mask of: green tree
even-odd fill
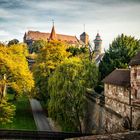
[[[36,91],[39,96],[39,98],[43,99],[45,102],[47,98],[48,100],[47,84],[48,86],[48,78],[50,75],[61,62],[70,55],[70,53],[66,51],[66,45],[64,43],[57,41],[51,41],[46,43],[45,43],[37,57],[36,62],[34,66],[33,71],[35,79],[35,83]]]
[[[128,64],[133,56],[135,55],[140,48],[140,41],[134,38],[134,37],[123,35],[125,34],[122,34],[120,35],[116,38],[114,40],[110,45],[109,50],[106,51],[102,61],[101,62],[99,66],[99,70],[101,73],[101,79],[105,78],[108,74],[112,72],[115,68],[124,68],[128,67]]]
[[[32,45],[31,45],[29,49],[30,49],[29,52],[34,53],[32,52],[36,53],[39,53],[42,48],[47,44],[47,42],[43,40],[36,40],[38,41],[34,41]]]
[[[78,58],[71,58],[66,60],[61,64],[57,67],[55,71],[49,79],[48,84],[48,90],[50,94],[50,98],[48,107],[49,115],[55,120],[59,123],[63,130],[68,131],[82,131],[82,121],[84,116],[85,96],[87,88],[93,88],[95,87],[97,83],[98,71],[95,65],[95,63],[92,63],[88,61],[83,61]]]
[[[87,53],[87,51],[88,51],[86,47],[79,47],[81,48],[77,47],[75,47],[71,46],[67,48],[67,51],[71,53],[73,57],[74,56],[77,56],[83,53]]]
[[[19,40],[15,39],[13,39],[8,42],[8,46],[12,45],[20,43],[19,42]]]

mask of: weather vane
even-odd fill
[[[52,19],[52,23],[54,27],[54,19]]]

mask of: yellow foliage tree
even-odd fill
[[[24,93],[22,92],[27,93],[31,91],[31,90],[34,86],[34,82],[32,74],[29,69],[28,67],[28,63],[26,59],[27,54],[28,56],[28,52],[26,46],[27,45],[21,44],[14,44],[16,45],[12,45],[9,47],[5,47],[7,46],[0,45],[0,78],[1,84],[0,86],[1,88],[3,84],[2,83],[5,83],[6,86],[3,87],[12,87],[16,92],[15,97],[18,95]],[[1,94],[1,98],[3,95],[5,90],[3,89],[0,94]]]
[[[36,91],[42,99],[46,99],[48,96],[47,90],[48,78],[50,75],[55,69],[58,64],[59,64],[66,58],[70,55],[70,53],[66,51],[67,45],[61,42],[57,41],[52,41],[44,43],[44,45],[41,49],[36,60],[36,65],[35,63],[33,71],[35,79]]]

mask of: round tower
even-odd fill
[[[95,48],[93,49],[100,54],[101,53],[102,45],[102,40],[99,34],[98,32],[94,41]]]

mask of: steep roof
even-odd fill
[[[75,43],[73,44],[78,43],[80,43],[76,36],[65,35],[61,34],[56,34],[55,31],[54,25],[51,32],[52,33],[45,33],[37,31],[28,31],[26,35],[26,38],[24,39],[29,40],[46,40],[47,41],[51,39],[52,40],[57,40],[66,42],[71,44]]]
[[[54,26],[53,25],[52,29],[49,39],[53,40],[56,39],[56,35]]]
[[[136,65],[140,65],[140,52],[138,52],[131,60],[129,64],[131,66]]]
[[[104,84],[105,83],[117,85],[122,86],[129,87],[130,85],[130,70],[128,69],[116,69],[106,77],[103,79]]]
[[[89,35],[85,32],[84,32],[79,36],[87,36]]]

